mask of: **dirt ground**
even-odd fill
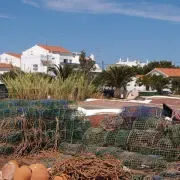
[[[87,102],[79,102],[79,104],[78,105],[86,109],[104,108],[115,109],[121,108],[125,106],[140,106],[138,105],[153,106],[162,107],[163,103],[164,103],[171,106],[172,107],[179,109],[180,109],[180,99],[161,98],[160,98],[153,98],[151,102],[148,104],[142,103],[126,102],[128,101],[118,100],[114,101],[105,99],[98,100]]]

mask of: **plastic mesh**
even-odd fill
[[[136,118],[140,117],[141,118],[146,117],[144,118],[153,117],[160,117],[158,118],[162,117],[162,109],[157,107],[153,107],[141,106],[130,106],[126,107],[123,107],[123,110],[121,114],[123,118]]]

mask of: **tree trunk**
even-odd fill
[[[121,95],[120,88],[116,88],[114,92],[114,98],[118,98],[119,99]]]

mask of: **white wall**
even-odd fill
[[[0,63],[3,63],[12,64],[13,66],[20,67],[20,62],[22,61],[18,58],[5,53],[3,54],[1,54],[0,57]]]
[[[49,65],[57,64],[56,65],[64,63],[64,60],[67,60],[67,63],[71,63],[73,58],[73,55],[71,54],[63,54],[65,53],[54,54],[37,45],[36,45],[31,48],[28,49],[22,53],[21,62],[22,60],[22,70],[30,72],[36,72],[35,69],[39,72],[43,72],[46,73],[47,71],[47,64],[44,62],[47,62],[48,59]],[[38,67],[38,69],[33,67],[36,66]]]
[[[121,60],[120,58],[119,62],[116,63],[116,65],[126,66],[124,65],[132,67],[133,66],[138,66],[142,67],[148,64],[149,63],[143,63],[138,60],[130,61],[128,59],[126,60]]]
[[[137,78],[135,77],[133,77],[132,81],[127,84],[127,91],[131,91],[136,90],[141,92],[142,91],[146,91],[146,87],[144,86],[142,86],[136,85],[136,82]]]
[[[58,64],[64,65],[64,63],[69,63],[80,64],[79,59],[80,53],[70,53],[64,54],[66,53],[59,53],[54,54],[37,45],[34,46],[22,52],[21,63],[21,68],[23,71],[30,72],[36,72],[35,70],[39,71],[37,72],[42,72],[47,73],[47,59],[49,63],[49,65],[57,64],[55,65],[59,65]],[[95,72],[99,72],[103,71],[99,68],[96,69]],[[94,56],[93,57],[94,59]],[[34,67],[35,66],[37,67]]]
[[[73,53],[72,63],[76,64],[80,64],[79,60],[80,54],[81,53]]]

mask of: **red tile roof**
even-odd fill
[[[13,56],[20,59],[21,58],[21,54],[13,53],[7,52],[9,53],[4,53],[12,56]]]
[[[157,70],[166,75],[170,77],[180,77],[180,68],[155,68],[155,70]]]
[[[14,67],[10,64],[2,63],[0,63],[0,68],[9,68],[10,69]]]
[[[62,53],[72,53],[70,51],[62,47],[58,46],[51,46],[47,45],[49,46],[45,45],[37,45],[40,46],[42,48],[47,49],[45,50],[52,51]]]

